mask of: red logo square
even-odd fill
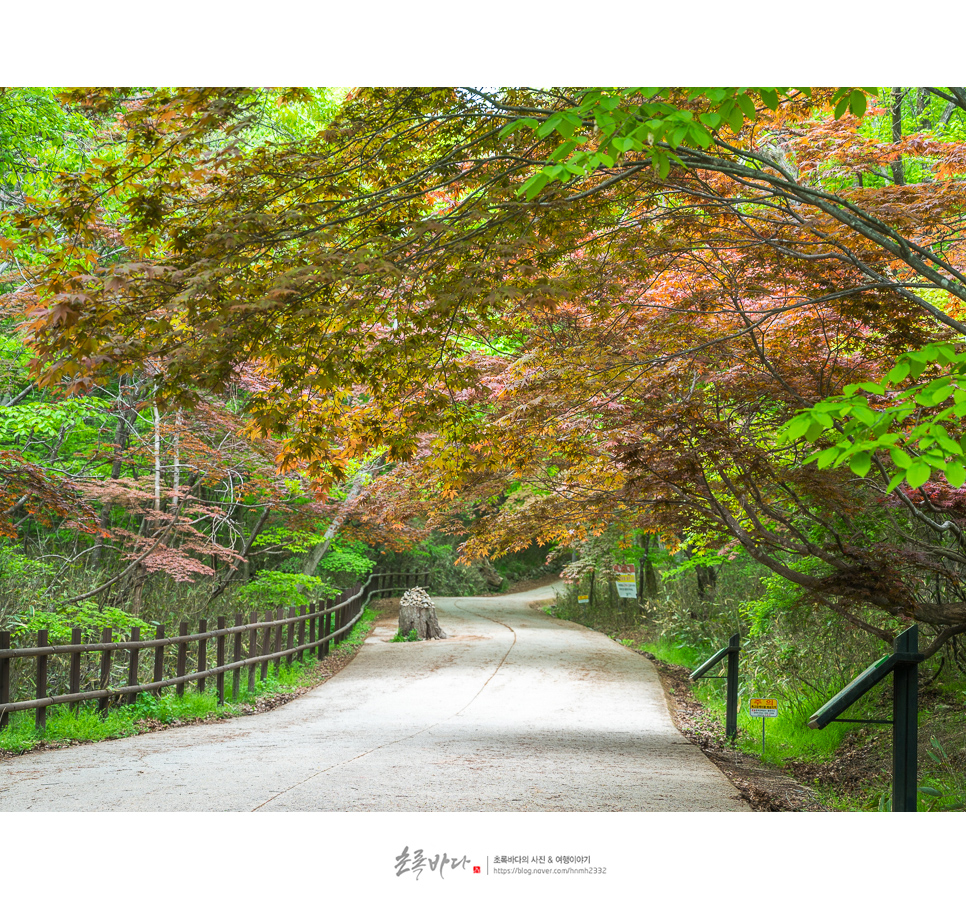
[[[474,874],[480,874],[481,872],[481,867],[479,866],[474,866],[473,869]]]

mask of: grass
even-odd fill
[[[408,634],[404,634],[397,632],[389,641],[394,643],[397,642],[407,642],[422,641],[415,628],[415,627],[410,630]]]
[[[790,760],[826,761],[832,758],[851,728],[848,723],[834,723],[821,730],[807,728],[808,717],[823,705],[832,694],[817,693],[803,694],[794,697],[772,694],[778,701],[778,715],[770,719],[753,718],[747,710],[751,695],[745,687],[739,686],[738,749],[744,753],[757,755],[766,763],[779,766]],[[661,661],[693,669],[706,660],[704,651],[665,642],[656,642],[639,645]],[[724,725],[726,711],[725,681],[700,679],[693,683],[693,695]],[[852,707],[849,716],[855,718],[872,718],[871,702],[861,701]],[[762,756],[762,721],[766,722],[764,752]],[[723,662],[717,671],[724,672]]]
[[[219,707],[213,679],[208,683],[213,688],[203,693],[187,688],[181,697],[172,690],[159,696],[142,692],[134,704],[115,707],[102,714],[98,711],[96,702],[81,704],[75,712],[68,706],[48,707],[46,731],[38,733],[35,723],[35,710],[12,712],[8,726],[0,731],[0,750],[17,753],[32,749],[42,742],[75,741],[96,741],[130,736],[152,730],[157,723],[176,724],[210,718],[229,718],[246,713],[246,707],[258,700],[321,683],[318,663],[313,659],[302,663],[296,661],[289,665],[282,661],[277,673],[271,665],[263,682],[257,670],[254,692],[247,689],[247,669],[243,669],[239,699]],[[363,643],[378,615],[376,611],[367,609],[346,640],[330,653],[342,658],[351,657]],[[230,695],[231,675],[226,675],[226,693]]]

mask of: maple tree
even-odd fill
[[[280,471],[303,471],[322,489],[377,452],[387,467],[357,503],[361,512],[441,522],[456,510],[480,516],[466,554],[502,553],[536,539],[571,544],[613,522],[662,533],[669,542],[696,531],[722,552],[743,551],[858,626],[886,639],[909,616],[935,627],[930,652],[966,628],[960,569],[965,562],[955,460],[962,450],[956,379],[912,392],[920,417],[899,409],[911,394],[858,387],[877,378],[899,385],[897,358],[914,353],[950,360],[949,344],[964,331],[961,220],[966,147],[957,124],[965,101],[959,89],[926,88],[913,99],[915,130],[894,132],[894,106],[877,105],[872,90],[563,90],[375,89],[351,93],[329,124],[293,141],[264,140],[253,127],[266,95],[253,90],[157,91],[119,102],[111,93],[74,96],[115,119],[126,152],[61,178],[42,213],[23,216],[14,236],[45,256],[31,288],[27,327],[44,382],[67,380],[78,395],[112,375],[153,368],[153,400],[165,411],[191,411],[207,393],[242,392],[248,435],[277,439]],[[824,451],[815,464],[793,439],[805,433]],[[925,486],[922,469],[946,469],[949,484]],[[836,434],[835,423],[851,413],[859,424]],[[109,216],[115,248],[103,245]]]
[[[0,479],[0,526],[11,542],[0,547],[5,573],[25,571],[21,553],[58,563],[33,565],[31,587],[5,574],[1,591],[11,591],[21,610],[58,608],[75,618],[93,601],[103,609],[164,610],[173,585],[210,584],[210,589],[194,592],[192,605],[223,604],[225,592],[242,603],[267,603],[264,593],[237,591],[255,569],[298,562],[317,543],[311,560],[325,578],[276,573],[294,591],[312,583],[320,596],[360,574],[353,540],[332,543],[340,526],[365,536],[344,496],[313,488],[301,464],[280,473],[274,460],[280,447],[270,439],[245,437],[245,400],[271,384],[263,369],[246,365],[219,395],[192,386],[189,412],[164,402],[160,362],[148,360],[123,369],[114,365],[83,391],[36,387],[36,378],[48,367],[24,336],[23,311],[38,303],[31,272],[44,260],[34,235],[65,188],[78,189],[98,170],[108,183],[130,168],[123,155],[123,113],[138,113],[138,92],[125,90],[63,95],[65,106],[49,90],[0,92],[0,133],[12,125],[0,187],[5,194],[0,211],[0,293],[5,311],[0,336],[0,371],[6,393],[0,405],[0,443],[6,449]],[[83,272],[98,263],[117,265],[133,255],[125,244],[123,210],[138,194],[119,180],[116,199],[99,186],[82,236],[70,234],[70,213],[43,224],[62,264]],[[304,91],[281,111],[254,92],[199,92],[198,143],[221,128],[204,120],[230,111],[243,115],[249,137],[303,137],[308,123],[324,122],[334,103],[329,94]],[[174,110],[181,117],[195,110],[181,95]],[[258,542],[263,531],[286,535],[274,543]],[[51,153],[53,127],[62,131],[55,155]]]

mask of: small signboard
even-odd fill
[[[618,597],[623,598],[637,598],[637,583],[635,567],[632,563],[624,565],[615,565],[614,569],[616,577],[616,585]]]
[[[752,698],[749,703],[750,709],[750,715],[753,717],[777,717],[777,699],[766,699]]]
[[[589,603],[589,595],[578,595],[578,604],[585,604]]]

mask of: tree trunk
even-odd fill
[[[406,637],[414,628],[420,639],[439,639],[446,638],[446,634],[442,630],[439,625],[434,607],[410,606],[400,606],[399,617],[399,633]]]
[[[489,559],[483,559],[478,565],[479,570],[485,581],[488,587],[494,590],[501,590],[504,583],[504,578],[496,572]]]
[[[152,402],[152,410],[154,425],[153,432],[154,454],[153,452],[154,468],[154,508],[156,515],[160,514],[161,506],[161,451],[160,418],[156,400]]]
[[[125,376],[121,375],[119,382],[117,425],[113,445],[113,460],[110,475],[110,480],[117,480],[120,476],[123,454],[127,447],[129,430],[133,425],[136,409],[130,407],[137,402],[137,392],[134,388],[126,403],[124,394]],[[91,568],[96,570],[100,564],[104,537],[100,534],[96,537],[95,546],[89,564]],[[99,520],[101,530],[107,530],[110,522],[112,504],[106,501],[102,508]]]
[[[401,598],[399,616],[399,634],[407,637],[414,628],[419,639],[441,639],[446,637],[437,620],[435,606],[424,588],[415,588],[407,591]]]
[[[641,595],[651,598],[656,598],[658,591],[658,584],[656,571],[650,557],[650,547],[652,539],[657,543],[657,537],[651,534],[647,534],[641,539],[640,543],[645,555],[640,559],[642,588]]]
[[[252,548],[254,541],[260,532],[269,515],[271,508],[265,507],[254,526],[250,535],[241,552],[243,558],[240,562],[236,561],[231,563],[227,574],[221,582],[212,592],[206,602],[206,606],[224,592],[240,567],[245,581],[248,581],[249,565],[249,554]]]
[[[354,477],[348,494],[339,511],[333,519],[324,536],[322,541],[310,550],[303,565],[302,574],[309,576],[313,576],[319,563],[328,551],[331,544],[352,509],[354,503],[368,484],[370,475],[376,472],[384,465],[380,455],[360,467]]]
[[[901,87],[893,87],[892,92],[891,112],[892,120],[892,143],[899,143],[903,138],[902,123],[902,103],[904,95]],[[905,185],[904,169],[901,155],[891,163],[891,170],[895,185],[900,186]]]

